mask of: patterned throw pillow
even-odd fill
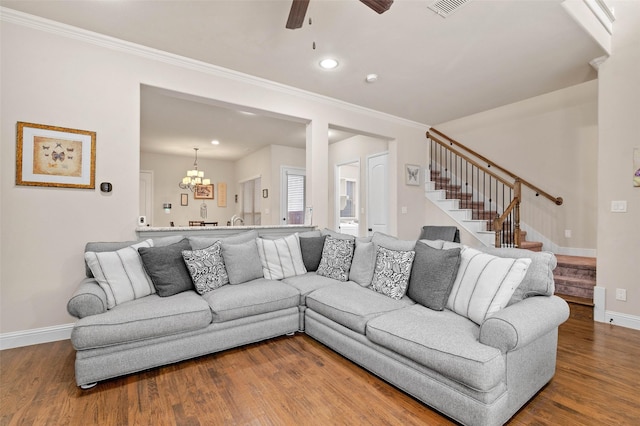
[[[316,274],[341,281],[348,281],[351,264],[355,246],[355,239],[340,239],[328,235],[323,246],[322,255]]]
[[[413,262],[415,255],[415,251],[402,251],[390,250],[379,246],[377,249],[376,264],[371,287],[374,291],[381,293],[396,300],[401,299],[406,293]]]
[[[516,289],[522,281],[531,263],[531,258],[500,258],[465,246],[461,253],[461,260],[456,279],[447,302],[447,308],[473,321],[479,325],[488,317],[505,307]]]
[[[211,246],[203,249],[190,251],[182,251],[182,255],[186,264],[197,292],[201,295],[229,283],[229,280],[222,255],[222,243],[219,239]]]

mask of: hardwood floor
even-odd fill
[[[100,383],[91,390],[83,391],[75,386],[73,366],[74,352],[69,341],[64,341],[0,351],[0,425],[287,425],[291,424],[320,425],[451,425],[451,421],[303,334],[292,337],[284,337]],[[640,418],[640,331],[593,322],[585,315],[573,314],[560,329],[557,372],[552,381],[510,420],[509,425],[634,425]]]

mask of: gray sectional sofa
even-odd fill
[[[554,376],[558,326],[568,318],[568,305],[553,294],[554,255],[514,249],[488,249],[480,251],[444,241],[402,241],[379,233],[368,239],[358,239],[326,230],[295,235],[305,269],[300,270],[300,258],[294,256],[291,266],[280,269],[287,278],[267,279],[259,271],[269,268],[269,250],[284,242],[280,239],[270,242],[258,238],[254,230],[218,241],[215,247],[226,267],[226,272],[211,266],[220,262],[213,251],[214,238],[190,237],[191,253],[210,256],[192,268],[187,264],[194,286],[167,296],[159,288],[116,304],[118,289],[110,297],[99,281],[109,277],[94,277],[97,264],[107,270],[114,258],[124,264],[127,277],[139,273],[122,256],[135,241],[115,243],[88,243],[86,276],[68,303],[68,313],[78,318],[70,338],[76,351],[76,383],[85,389],[97,382],[279,336],[303,332],[442,413],[465,425],[496,425],[505,423]],[[474,294],[465,294],[465,279],[476,272],[475,292],[479,294],[484,272],[504,262],[506,274],[520,274],[512,284],[502,275],[498,279],[517,288],[495,291],[486,304],[491,312],[479,318]],[[160,272],[140,261],[152,284],[159,280],[180,280],[172,275],[172,261],[167,256],[182,237],[163,237],[147,243],[155,249],[140,249],[140,258],[165,265]],[[344,271],[346,248],[351,247],[349,271]],[[146,258],[142,253],[162,253],[161,257]],[[407,281],[398,290],[398,276]],[[474,263],[478,258],[485,262],[479,269]],[[203,280],[204,269],[214,274]],[[424,288],[424,283],[440,288]]]

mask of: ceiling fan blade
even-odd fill
[[[390,8],[393,3],[393,0],[359,0],[373,10],[379,14],[386,12]]]
[[[286,26],[287,29],[297,29],[302,27],[308,6],[310,0],[293,0]]]

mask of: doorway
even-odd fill
[[[355,236],[359,236],[360,230],[360,222],[359,218],[360,204],[360,160],[353,161],[336,165],[335,181],[336,187],[335,193],[336,198],[335,203],[336,210],[335,214],[336,222],[336,229],[343,233]]]

